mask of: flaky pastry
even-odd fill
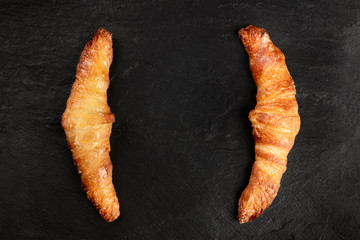
[[[296,92],[293,80],[286,66],[284,54],[274,45],[265,29],[253,26],[249,26],[239,31],[239,36],[242,41],[249,56],[250,68],[257,87],[257,92],[256,99],[257,103],[255,109],[250,112],[249,117],[252,124],[255,143],[255,161],[252,168],[250,179],[248,185],[242,194],[239,201],[238,216],[239,223],[244,223],[252,221],[261,215],[263,211],[269,207],[278,193],[282,176],[286,169],[287,161],[287,155],[293,146],[295,138],[299,131],[300,127],[300,118],[298,112],[298,105],[295,96]]]
[[[120,214],[118,200],[112,180],[112,165],[109,154],[110,150],[110,137],[113,123],[115,119],[107,103],[107,90],[109,86],[109,69],[113,59],[112,38],[111,33],[100,27],[91,41],[87,43],[81,55],[76,72],[76,79],[72,87],[70,96],[67,102],[66,109],[62,117],[62,125],[65,131],[68,143],[73,155],[74,162],[77,166],[78,170],[81,175],[81,181],[84,188],[89,199],[94,205],[104,220],[110,222],[118,218]]]

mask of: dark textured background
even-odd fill
[[[126,0],[122,1],[1,1],[0,6],[0,146],[0,239],[308,239],[359,239],[360,233],[360,56],[360,5],[359,1],[216,1],[165,1]],[[237,201],[248,180],[254,157],[254,146],[247,114],[254,107],[256,90],[248,65],[248,57],[237,35],[238,28],[253,24],[266,28],[275,44],[285,53],[289,69],[296,83],[302,127],[289,158],[288,169],[283,178],[278,196],[268,210],[253,223],[239,225],[236,220]],[[111,139],[114,182],[121,205],[121,217],[113,223],[103,221],[84,193],[61,126],[60,121],[75,75],[76,66],[83,47],[100,25],[112,32],[114,43],[114,60],[110,73],[109,104],[116,117]]]

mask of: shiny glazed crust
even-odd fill
[[[248,185],[242,194],[239,201],[238,218],[239,223],[245,223],[253,220],[260,216],[265,209],[269,207],[276,196],[279,188],[281,178],[286,169],[287,161],[287,156],[293,145],[300,128],[300,118],[298,114],[298,105],[295,96],[296,92],[293,80],[286,66],[284,54],[271,41],[268,34],[265,29],[253,26],[249,26],[239,31],[239,37],[242,41],[249,56],[250,66],[254,80],[258,89],[256,98],[257,102],[255,109],[250,112],[249,117],[252,124],[255,143],[255,161],[253,165],[250,179]]]
[[[67,102],[66,109],[62,117],[62,125],[65,131],[68,143],[73,155],[74,162],[77,166],[81,177],[82,184],[90,201],[94,204],[104,220],[110,222],[118,218],[120,214],[119,209],[119,204],[112,180],[112,165],[109,154],[110,150],[110,145],[109,138],[111,134],[112,124],[115,120],[114,116],[111,112],[107,102],[107,91],[109,84],[109,68],[112,62],[113,55],[112,44],[112,34],[101,27],[96,33],[91,41],[87,43],[81,55],[76,72],[76,80],[72,87],[70,96]]]

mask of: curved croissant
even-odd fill
[[[113,55],[112,44],[112,34],[101,27],[96,33],[91,41],[87,43],[82,53],[77,67],[75,84],[73,84],[70,96],[67,102],[66,109],[62,117],[62,125],[65,131],[68,143],[73,155],[74,162],[77,166],[81,177],[82,184],[90,201],[91,200],[105,221],[111,222],[120,216],[118,199],[112,181],[112,165],[109,154],[110,148],[109,138],[111,134],[112,124],[115,120],[114,116],[111,112],[107,102],[107,91],[109,84],[109,68],[112,62]]]
[[[298,114],[298,105],[295,96],[296,92],[293,80],[287,68],[284,55],[271,41],[268,34],[265,29],[253,26],[249,26],[239,31],[239,36],[242,41],[249,56],[251,71],[258,89],[256,98],[257,102],[255,109],[250,112],[249,117],[252,124],[255,143],[255,161],[253,165],[250,179],[248,185],[241,195],[239,202],[238,217],[239,223],[244,223],[252,221],[262,214],[265,209],[269,207],[276,195],[280,186],[280,181],[282,176],[286,169],[287,159],[287,155],[293,146],[295,138],[300,128],[300,118]]]

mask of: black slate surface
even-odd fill
[[[0,158],[0,239],[359,239],[360,233],[360,95],[360,6],[359,1],[171,1],[124,0],[117,1],[0,1]],[[248,57],[237,35],[239,28],[252,24],[266,28],[275,44],[285,53],[288,66],[296,84],[302,126],[294,147],[289,156],[288,169],[283,178],[278,196],[268,210],[254,222],[240,226],[236,220],[237,201],[248,180],[254,157],[254,145],[247,113],[254,107],[256,90],[248,65]],[[121,205],[121,217],[113,223],[104,222],[84,194],[60,121],[75,75],[76,66],[83,47],[100,25],[112,32],[114,43],[114,61],[110,72],[109,104],[116,117],[111,140],[114,183]]]

